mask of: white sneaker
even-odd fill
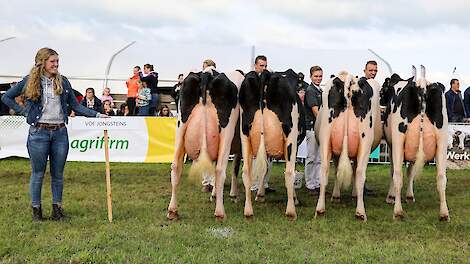
[[[295,170],[294,185],[294,189],[300,189],[302,186],[303,185],[302,180],[304,177],[304,173],[296,171]]]

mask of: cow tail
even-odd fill
[[[264,137],[263,128],[261,128],[261,135],[260,142],[255,160],[254,162],[255,162],[252,175],[256,175],[259,180],[259,176],[264,175],[266,174],[267,170],[267,166],[268,166],[267,162],[266,147],[265,149]],[[258,184],[262,184],[264,183],[260,183]],[[252,179],[253,181],[253,176]]]
[[[259,176],[264,175],[266,174],[268,165],[267,160],[264,131],[264,125],[263,106],[264,88],[264,84],[263,82],[260,88],[259,109],[261,111],[260,132],[260,143],[257,152],[253,169],[253,174],[252,172],[251,178],[253,181],[253,175],[256,175],[255,179],[259,179]],[[258,183],[261,184],[265,184],[263,183]]]
[[[420,115],[420,121],[419,140],[418,151],[416,159],[412,168],[412,172],[411,172],[415,177],[420,173],[423,168],[425,163],[424,146],[424,115],[425,107],[426,107],[424,99],[422,97],[422,107]]]
[[[338,184],[341,188],[345,189],[349,187],[351,183],[351,180],[353,171],[350,159],[349,160],[348,139],[348,122],[349,124],[348,115],[348,111],[346,111],[345,114],[345,122],[343,134],[343,140],[342,149],[339,160],[337,172],[337,178]]]
[[[189,172],[189,178],[193,180],[193,181],[202,180],[205,175],[215,176],[215,168],[213,163],[209,156],[207,148],[207,139],[206,132],[207,128],[206,115],[206,88],[203,91],[203,100],[204,114],[202,120],[202,139],[201,150],[199,156],[197,160],[193,162]]]

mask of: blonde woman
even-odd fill
[[[59,57],[57,52],[49,48],[42,48],[36,53],[35,63],[28,76],[7,91],[1,100],[17,113],[26,116],[26,121],[30,125],[27,142],[27,147],[31,163],[32,171],[30,182],[30,193],[33,216],[33,221],[42,221],[41,191],[48,158],[50,162],[52,201],[52,209],[51,220],[60,221],[68,219],[62,208],[63,176],[69,145],[67,129],[65,125],[68,121],[67,112],[68,103],[75,112],[92,117],[106,117],[106,116],[80,105],[77,101],[69,81],[58,72]],[[14,101],[15,97],[24,93],[26,102],[24,107]]]

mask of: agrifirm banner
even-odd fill
[[[171,163],[173,159],[174,145],[176,130],[176,118],[153,117],[113,117],[105,119],[75,117],[69,119],[68,130],[70,146],[68,160],[75,161],[104,161],[104,140],[103,133],[104,129],[108,129],[111,162],[138,162]],[[16,156],[28,158],[26,144],[29,127],[23,116],[0,116],[0,159],[5,157]],[[447,153],[447,166],[452,169],[470,168],[470,124],[449,124],[448,148]],[[306,146],[305,141],[299,146],[298,157],[306,158]],[[375,150],[370,157],[377,156],[379,150]]]
[[[77,117],[70,118],[67,126],[69,138],[69,148],[68,161],[104,161],[104,129],[108,130],[110,157],[110,162],[141,162],[170,163],[173,159],[174,145],[176,129],[176,118],[150,117],[126,117],[94,118]],[[16,156],[28,158],[26,144],[29,128],[24,117],[18,116],[0,116],[0,158],[12,156]]]

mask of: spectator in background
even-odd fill
[[[263,55],[258,55],[255,59],[254,70],[259,76],[263,71],[267,69],[267,57]]]
[[[445,93],[447,112],[449,122],[467,122],[468,120],[466,117],[464,105],[462,98],[461,92],[459,88],[460,87],[458,79],[452,79],[450,82],[451,88]]]
[[[168,106],[167,105],[163,105],[160,110],[157,116],[162,117],[173,117],[173,115],[170,110]]]
[[[111,107],[114,107],[114,102],[113,98],[110,93],[110,89],[111,88],[107,87],[103,89],[103,93],[101,98],[101,102],[104,103],[104,101],[108,100],[109,102],[110,100]]]
[[[158,87],[158,73],[154,71],[154,66],[150,64],[145,64],[144,67],[144,73],[142,79],[142,80],[146,82],[147,86],[150,90],[151,94],[151,100],[149,106],[149,114],[146,115],[155,116],[156,110],[159,102],[160,96],[160,91]]]
[[[465,90],[464,95],[464,107],[466,115],[467,121],[468,122],[470,122],[470,87],[469,87]]]
[[[207,59],[203,61],[203,70],[204,70],[208,67],[212,66],[212,67],[216,68],[216,66],[215,62],[211,59]]]
[[[103,109],[101,101],[95,96],[95,89],[90,87],[86,89],[86,94],[80,104],[88,108],[100,113],[103,113]]]
[[[367,61],[366,66],[365,64],[364,74],[367,80],[368,79],[375,79],[376,76],[378,72],[378,66],[376,61],[370,60],[372,61]]]
[[[139,87],[138,81],[139,82],[140,82],[141,76],[140,70],[141,70],[140,66],[135,66],[133,69],[133,76],[129,78],[126,82],[127,89],[128,89],[126,102],[129,108],[129,111],[130,115],[135,115],[136,99]]]
[[[103,110],[104,114],[105,114],[109,116],[115,116],[114,110],[113,110],[111,106],[111,102],[109,100],[105,100],[104,102],[103,100]]]
[[[174,87],[173,91],[171,95],[175,101],[176,107],[176,111],[179,112],[179,105],[180,91],[182,86],[183,80],[183,74],[179,74],[178,77],[178,81],[174,86]]]
[[[120,108],[117,112],[117,116],[129,116],[129,109],[126,103],[122,103],[124,104],[121,104]]]
[[[138,115],[141,116],[149,116],[150,107],[150,103],[152,99],[151,91],[146,81],[140,82],[141,81],[138,82],[139,86],[136,102],[138,107]]]

